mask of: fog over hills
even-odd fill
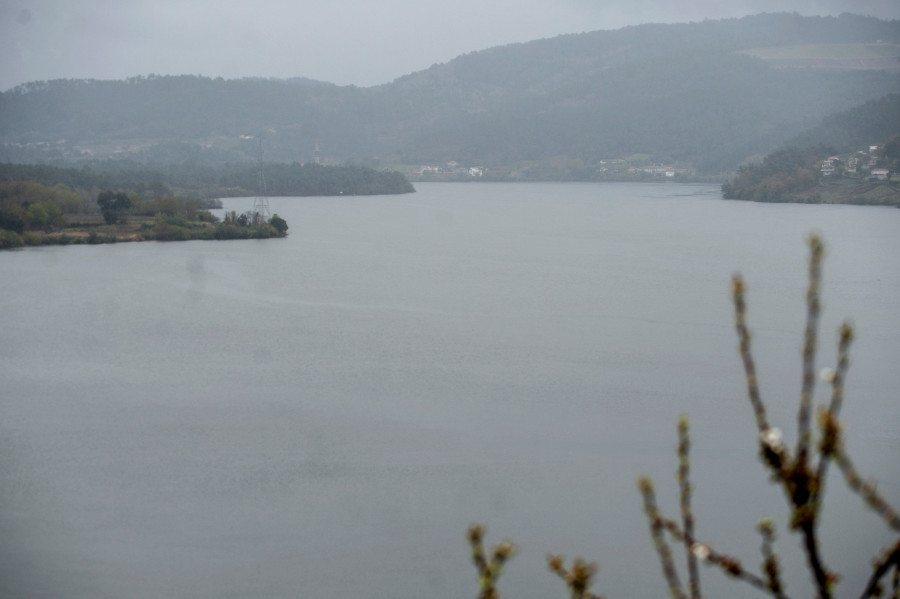
[[[137,77],[123,81],[65,80],[28,83],[0,95],[0,161],[69,163],[111,157],[145,163],[216,163],[256,160],[261,136],[267,161],[306,162],[315,161],[317,144],[322,162],[353,162],[378,166],[459,164],[486,168],[486,173],[522,179],[599,179],[619,160],[670,164],[691,173],[714,174],[734,170],[742,161],[768,152],[831,115],[900,90],[900,22],[844,14],[839,17],[804,17],[794,14],[768,14],[738,19],[671,25],[640,25],[617,30],[568,35],[469,53],[383,85],[362,88],[302,79],[215,79],[198,76]]]

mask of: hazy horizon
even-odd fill
[[[727,4],[705,0],[690,2],[637,1],[626,5],[580,0],[497,0],[487,5],[470,0],[453,3],[427,3],[399,0],[376,3],[356,0],[339,0],[326,4],[278,0],[215,2],[208,1],[142,0],[125,3],[102,0],[84,0],[76,3],[59,0],[0,0],[0,90],[5,91],[22,83],[63,78],[122,79],[135,76],[192,74],[213,77],[305,77],[342,85],[375,86],[469,52],[572,33],[615,29],[647,23],[674,23],[738,17],[766,12],[796,12],[804,16],[835,15],[847,12],[887,19],[900,19],[900,4],[890,0],[746,0]]]

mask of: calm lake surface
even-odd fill
[[[472,184],[418,184],[418,193],[404,196],[270,199],[270,205],[291,227],[287,240],[125,244],[27,249],[0,256],[0,597],[143,598],[371,597],[401,599],[475,597],[479,588],[463,535],[471,521],[487,524],[489,545],[509,536],[521,549],[501,577],[500,590],[509,599],[567,597],[563,583],[546,571],[544,554],[551,552],[597,560],[601,567],[594,590],[613,599],[667,597],[634,481],[642,474],[654,476],[662,510],[677,517],[675,422],[681,412],[691,416],[697,535],[753,568],[760,562],[755,524],[763,515],[775,517],[791,595],[811,596],[781,495],[756,458],[756,434],[736,347],[729,293],[730,276],[739,269],[749,283],[749,314],[763,393],[774,421],[793,439],[800,380],[807,232],[818,231],[825,237],[824,304],[817,369],[834,364],[835,329],[850,316],[858,330],[842,416],[857,465],[895,505],[900,504],[900,406],[896,376],[900,347],[900,210],[875,207],[772,205],[723,201],[717,186],[672,184]],[[822,531],[826,562],[845,576],[841,594],[857,596],[875,550],[892,539],[832,469]],[[704,568],[704,589],[712,597],[756,597],[756,593]],[[248,210],[253,199],[229,199],[226,209]],[[816,402],[825,403],[828,391],[819,385]]]

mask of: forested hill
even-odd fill
[[[212,79],[195,76],[137,77],[124,81],[69,80],[31,83],[0,94],[0,162],[75,161],[86,158],[126,157],[139,162],[209,164],[256,160],[259,134],[264,134],[267,161],[313,162],[318,139],[323,161],[378,165],[444,165],[451,161],[516,178],[603,179],[610,160],[669,164],[704,173],[731,171],[750,156],[762,156],[832,114],[900,90],[900,52],[900,22],[856,16],[804,17],[794,14],[770,14],[739,19],[675,25],[647,25],[572,35],[474,52],[372,88],[343,87],[308,80]],[[812,53],[879,56],[882,62],[856,61],[859,66],[878,64],[878,68],[820,68],[784,68],[796,47]]]
[[[900,186],[889,174],[900,172],[900,94],[893,94],[824,119],[821,124],[792,139],[783,147],[769,154],[761,161],[742,166],[734,178],[722,186],[725,198],[772,202],[792,201],[873,204],[900,206]],[[875,175],[880,169],[885,176]]]

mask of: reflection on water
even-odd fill
[[[522,547],[500,582],[506,597],[563,597],[561,583],[544,570],[543,554],[556,551],[600,561],[597,589],[611,597],[658,597],[665,593],[634,483],[640,473],[655,477],[664,509],[675,516],[675,418],[684,411],[692,417],[698,534],[751,565],[759,562],[755,524],[762,515],[778,515],[781,553],[791,554],[797,542],[785,532],[783,501],[756,460],[754,426],[744,393],[727,294],[731,273],[740,268],[746,278],[762,388],[774,421],[791,430],[800,383],[798,375],[806,231],[819,230],[827,240],[821,366],[834,361],[833,332],[842,318],[852,314],[859,332],[844,411],[851,453],[894,504],[900,503],[900,412],[889,376],[900,353],[900,325],[894,299],[900,291],[900,211],[865,207],[760,205],[721,201],[715,186],[620,184],[434,184],[402,197],[270,199],[291,226],[287,240],[127,244],[33,249],[0,255],[0,306],[0,595],[14,597],[323,597],[361,595],[399,598],[475,596],[477,586],[463,534],[472,520],[488,523],[488,543],[510,536]],[[882,536],[878,523],[835,479],[830,483],[823,530],[827,559],[844,574],[848,590],[856,589]],[[707,570],[703,585],[710,595],[750,596],[750,592]],[[786,558],[792,589],[806,589],[800,561]],[[230,210],[250,200],[226,200]]]

